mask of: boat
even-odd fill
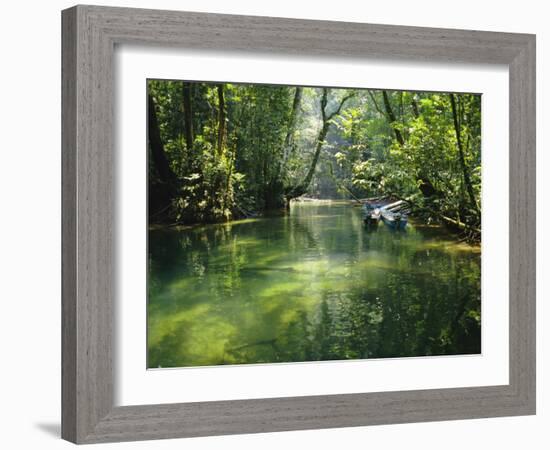
[[[393,212],[384,208],[380,210],[382,221],[390,228],[396,230],[403,230],[406,228],[408,220],[408,215],[398,212]]]
[[[365,224],[368,225],[377,225],[380,219],[381,215],[380,209],[378,208],[373,208],[370,204],[366,203],[365,203],[363,207],[363,219]]]
[[[396,230],[403,230],[407,227],[409,209],[406,201],[403,200],[391,201],[391,199],[378,199],[367,200],[363,205],[363,220],[366,225],[377,225],[380,219],[390,228]]]

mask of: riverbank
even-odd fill
[[[286,216],[290,213],[288,209],[283,208],[276,210],[271,210],[261,213],[257,213],[252,217],[241,218],[220,222],[185,224],[150,224],[148,230],[160,230],[165,229],[184,230],[193,229],[199,227],[208,227],[222,225],[240,224]],[[459,242],[464,242],[474,246],[481,246],[481,233],[466,234],[464,229],[446,221],[435,221],[432,219],[426,220],[422,218],[422,214],[416,214],[413,212],[410,216],[414,223],[418,226],[428,227],[432,226],[439,227],[445,227],[452,236]],[[350,199],[319,199],[307,197],[301,197],[292,200],[291,206],[308,205],[317,205],[350,206],[354,208],[361,208],[366,201],[380,200],[380,198],[368,198],[356,200]],[[391,202],[392,198],[386,201]]]

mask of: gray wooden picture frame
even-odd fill
[[[62,418],[62,438],[77,443],[88,443],[262,432],[535,414],[535,39],[533,35],[319,21],[88,6],[76,6],[62,12]],[[115,44],[127,43],[198,49],[209,49],[285,55],[311,55],[341,58],[386,58],[419,61],[506,64],[509,68],[510,207],[509,232],[510,269],[509,288],[509,384],[497,386],[223,401],[129,406],[113,406],[114,269],[113,252],[114,181],[113,106],[113,55]]]

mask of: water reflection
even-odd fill
[[[169,367],[394,357],[480,353],[480,248],[457,243],[440,227],[410,226],[406,233],[392,232],[382,224],[375,230],[365,230],[359,209],[347,205],[309,203],[293,205],[290,216],[239,221],[228,224],[203,226],[184,230],[153,230],[149,232],[148,339],[148,367]]]

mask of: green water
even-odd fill
[[[410,224],[405,232],[393,232],[382,223],[374,230],[367,230],[362,222],[360,208],[334,203],[293,204],[289,215],[282,217],[244,220],[226,224],[201,226],[182,230],[149,230],[148,331],[148,367],[171,367],[420,356],[480,353],[480,248],[458,243],[440,227]]]

